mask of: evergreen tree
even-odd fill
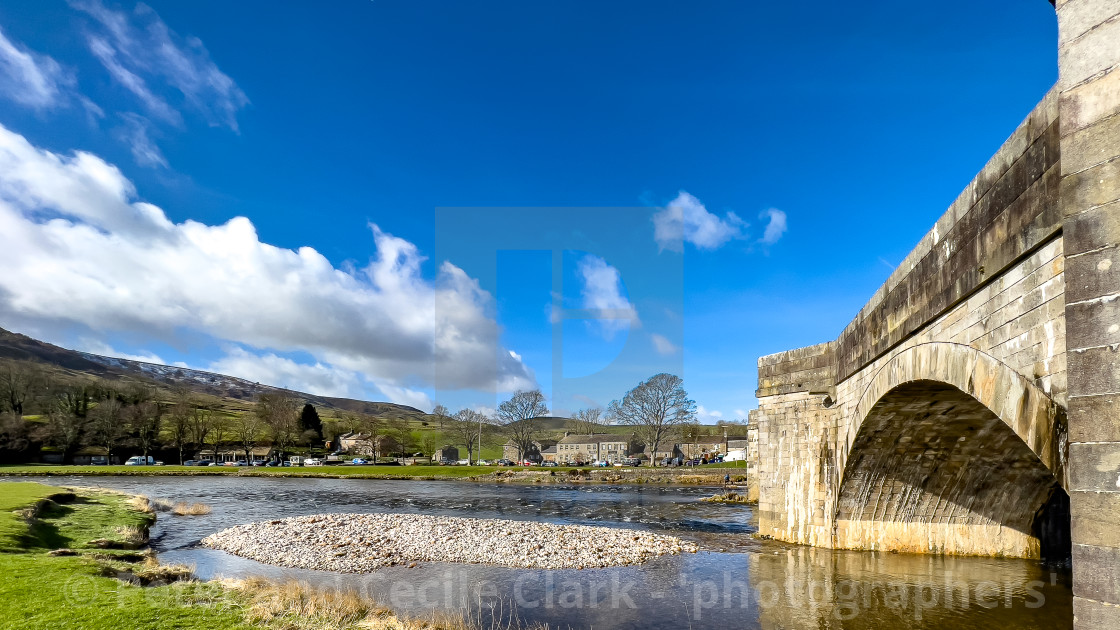
[[[321,440],[323,427],[322,422],[314,406],[310,403],[306,403],[303,408],[300,417],[300,427],[301,433],[308,431],[314,431],[317,437]]]

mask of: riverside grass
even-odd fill
[[[581,467],[447,466],[328,465],[308,467],[154,466],[77,466],[42,464],[20,465],[0,465],[0,477],[75,476],[217,476],[380,479],[387,480],[447,480],[514,483],[571,482],[619,484],[722,485],[725,474],[729,474],[734,482],[744,482],[746,470],[736,462],[726,464],[673,468],[660,467],[596,468]]]
[[[30,482],[0,482],[0,575],[0,625],[7,630],[135,630],[172,627],[181,630],[237,630],[257,628],[276,630],[469,630],[475,627],[469,620],[452,617],[415,620],[400,618],[385,608],[351,594],[322,591],[297,583],[277,584],[256,579],[223,582],[167,581],[186,577],[186,568],[160,565],[150,553],[100,548],[91,541],[108,540],[130,547],[138,530],[145,532],[154,520],[153,513],[140,510],[132,497],[114,492],[80,489],[71,491]],[[149,587],[123,581],[117,577],[141,578]]]

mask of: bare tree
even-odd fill
[[[172,443],[178,449],[180,466],[184,461],[185,446],[191,436],[191,423],[193,407],[191,403],[190,394],[185,391],[181,390],[176,392],[167,415],[167,424]]]
[[[35,395],[42,382],[41,370],[36,365],[24,362],[9,362],[0,369],[0,412],[7,410],[20,417],[24,416],[26,403]]]
[[[231,431],[230,421],[228,417],[210,414],[209,423],[209,430],[207,435],[213,454],[212,462],[218,462],[218,455],[221,445],[229,438]]]
[[[150,401],[144,401],[124,408],[123,412],[129,431],[135,439],[143,454],[146,458],[158,439],[162,417],[162,410],[157,403]]]
[[[683,379],[674,375],[661,373],[651,377],[628,392],[621,401],[612,401],[607,412],[621,423],[633,426],[639,439],[643,441],[649,451],[651,465],[656,465],[656,453],[659,447],[673,432],[676,427],[693,420],[695,416],[695,403],[688,398],[683,386]]]
[[[600,428],[600,418],[602,414],[602,409],[596,407],[580,410],[573,417],[576,423],[576,427],[579,433],[594,434],[596,429]]]
[[[457,441],[465,444],[467,453],[468,466],[473,462],[474,445],[478,444],[481,451],[481,436],[482,424],[489,419],[483,414],[470,409],[463,409],[455,414],[454,419],[449,422],[450,429]]]
[[[500,404],[497,413],[497,420],[503,428],[503,433],[513,442],[519,453],[518,460],[522,459],[531,452],[534,440],[540,431],[538,418],[549,412],[542,393],[539,389],[530,391],[518,391],[508,400]]]
[[[252,450],[257,446],[263,431],[265,427],[264,423],[258,415],[252,412],[249,412],[242,415],[233,427],[233,433],[235,438],[245,454],[245,460],[248,464],[252,464]]]
[[[452,421],[452,416],[449,409],[445,406],[441,404],[437,404],[433,409],[430,415],[434,417],[438,423],[439,428],[444,429],[446,424]]]
[[[46,430],[49,442],[61,451],[63,456],[63,463],[72,463],[74,455],[81,446],[89,421],[86,417],[74,414],[68,409],[60,406],[49,412]]]
[[[122,421],[123,405],[114,396],[100,401],[90,412],[91,422],[91,436],[95,444],[105,448],[110,461],[112,461],[113,451],[126,435],[127,425]]]
[[[384,432],[395,441],[401,457],[407,456],[415,447],[415,440],[408,420],[403,418],[388,418],[385,422]]]
[[[286,451],[295,441],[299,434],[299,418],[302,405],[298,400],[285,394],[277,393],[265,393],[260,395],[253,411],[268,428],[273,444],[273,449],[283,456]]]
[[[214,415],[211,409],[203,406],[196,406],[191,409],[189,425],[192,443],[198,445],[200,452],[207,443],[207,439],[214,428]]]

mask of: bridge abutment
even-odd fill
[[[1120,226],[1120,2],[1109,0],[1058,0],[1060,141],[1062,154],[1060,196],[1066,264],[1067,296],[1065,310],[1068,352],[1070,505],[1072,517],[1075,625],[1079,628],[1120,628],[1120,493]]]

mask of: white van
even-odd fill
[[[129,466],[152,465],[156,465],[156,460],[151,456],[133,456],[126,461],[124,465]]]
[[[301,456],[293,456],[288,459],[289,465],[294,467],[298,466],[302,466],[305,458]]]

